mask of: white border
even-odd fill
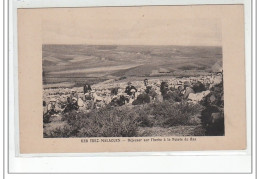
[[[167,0],[163,1],[147,0],[123,1],[109,0],[111,1],[100,0],[89,2],[82,0],[73,1],[67,0],[61,0],[57,1],[51,0],[19,0],[15,1],[10,1],[9,20],[10,18],[9,29],[9,118],[9,162],[10,172],[14,173],[21,172],[95,172],[185,172],[237,172],[241,173],[246,172],[250,172],[251,160],[251,18],[251,2],[248,0],[216,0],[207,2],[207,4],[245,4],[245,22],[246,26],[245,30],[246,64],[246,83],[247,89],[246,93],[247,101],[247,126],[247,150],[235,151],[211,151],[183,152],[169,152],[125,153],[71,154],[27,154],[19,155],[18,108],[18,79],[17,72],[18,68],[17,51],[17,8],[61,7],[76,7],[99,6],[128,6],[151,5],[179,5],[202,4],[206,2],[203,0],[185,0],[181,1],[177,0]],[[131,167],[126,170],[125,165],[122,165],[126,160]],[[162,162],[165,166],[164,169],[157,165]],[[55,164],[55,171],[51,164]],[[76,164],[77,167],[70,167]],[[200,165],[196,164],[200,160]],[[142,167],[138,166],[142,163]],[[157,162],[154,162],[155,158]],[[112,161],[113,165],[110,164]]]

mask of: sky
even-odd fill
[[[153,8],[143,8],[109,9],[95,8],[77,9],[64,9],[49,12],[43,11],[42,22],[42,38],[44,44],[72,44],[119,45],[171,45],[194,46],[221,46],[221,21],[219,18],[207,16],[207,12],[202,16],[197,14],[198,12],[187,11],[187,9],[175,11],[157,11]],[[186,15],[181,16],[180,12],[186,13]]]

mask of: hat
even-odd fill
[[[50,102],[56,102],[56,99],[55,98],[51,98]]]
[[[77,102],[77,98],[75,97],[73,97],[72,100],[76,100]]]
[[[71,92],[76,92],[76,90],[75,89],[71,89]]]

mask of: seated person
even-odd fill
[[[144,93],[142,95],[141,93],[138,97],[137,95],[137,99],[132,102],[133,105],[137,105],[141,104],[150,103],[150,98],[148,94]]]
[[[190,83],[187,81],[185,81],[184,84],[184,91],[183,98],[186,99],[187,99],[190,93],[195,93],[193,89],[191,87]]]
[[[47,110],[43,115],[43,122],[47,123],[50,122],[49,120],[52,115],[58,114],[61,110],[57,105],[56,103],[56,99],[54,98],[53,97],[50,101],[50,102],[47,106]]]
[[[193,89],[195,93],[199,93],[203,91],[206,91],[206,88],[204,84],[203,84],[199,81],[198,81],[195,83],[194,84],[192,88]]]
[[[72,99],[75,98],[78,100],[78,93],[77,95],[76,90],[72,89],[71,92],[70,96],[67,98],[67,102],[70,103],[72,103]]]
[[[47,106],[47,113],[51,114],[49,115],[57,114],[60,110],[57,105],[56,103],[56,99],[52,98],[50,101],[50,102]]]
[[[168,83],[166,82],[162,82],[160,86],[160,91],[163,97],[166,93],[167,93],[169,89],[168,88]]]
[[[65,112],[63,113],[69,112],[73,110],[78,110],[79,108],[78,103],[78,99],[75,97],[73,97],[72,100],[72,102],[68,103],[63,112]]]
[[[133,86],[131,82],[128,82],[128,86],[126,87],[125,92],[127,95],[132,96],[136,91],[137,93],[137,89]]]

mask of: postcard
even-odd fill
[[[168,151],[242,150],[246,148],[246,118],[244,16],[243,5],[188,5],[184,6],[152,6],[130,7],[105,7],[18,9],[18,51],[19,73],[19,134],[20,150],[21,154],[38,153],[77,153],[110,152],[145,152]]]

